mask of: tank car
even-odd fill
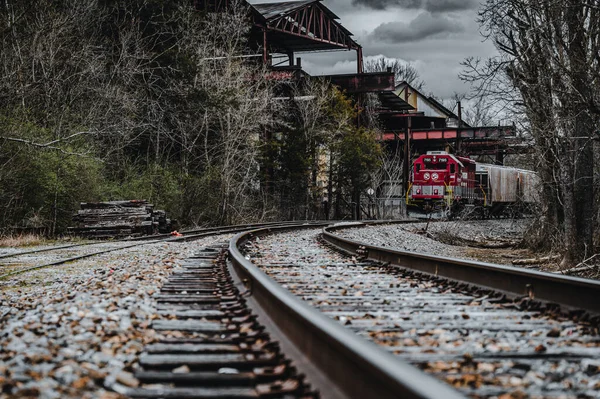
[[[470,206],[485,215],[499,215],[504,213],[509,209],[516,209],[512,205],[517,205],[521,209],[536,202],[538,179],[536,173],[531,171],[502,166],[477,163],[472,159],[453,155],[443,151],[432,151],[420,156],[414,161],[411,176],[410,188],[407,193],[407,203],[411,206],[425,212],[438,211],[449,211],[453,213]]]

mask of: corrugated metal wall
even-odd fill
[[[539,179],[533,171],[524,170],[493,165],[485,164],[478,164],[476,169],[487,171],[489,178],[489,184],[491,188],[491,197],[489,200],[493,203],[511,203],[520,200],[524,202],[529,203],[537,201],[539,189]]]

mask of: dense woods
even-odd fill
[[[135,0],[126,2],[93,0],[27,1],[10,0],[0,3],[0,225],[6,232],[13,228],[42,228],[52,234],[64,232],[80,202],[102,200],[147,199],[184,225],[220,224],[273,219],[339,217],[353,213],[352,201],[364,186],[371,168],[376,167],[381,153],[371,130],[356,130],[357,109],[343,94],[316,80],[292,86],[293,101],[281,96],[278,86],[292,82],[274,82],[245,46],[249,25],[247,10],[239,4],[228,14],[209,14],[191,9],[189,1]]]

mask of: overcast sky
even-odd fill
[[[415,66],[426,84],[426,90],[443,99],[451,97],[454,92],[466,92],[470,88],[458,79],[458,74],[461,70],[460,62],[470,56],[485,58],[495,54],[494,45],[488,41],[483,41],[476,18],[479,0],[323,0],[324,4],[340,17],[339,22],[354,34],[354,39],[363,46],[365,60],[382,55],[389,58],[396,58]],[[313,75],[356,72],[356,52],[341,51],[332,53],[300,54],[303,60],[303,68]],[[277,0],[250,0],[251,4],[272,2]]]

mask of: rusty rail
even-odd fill
[[[134,372],[135,383],[126,385],[118,379],[106,379],[106,387],[131,398],[247,398],[264,399],[284,397],[303,399],[317,399],[317,395],[280,350],[279,346],[266,334],[232,279],[227,266],[225,249],[218,245],[213,247],[204,247],[172,274],[156,297],[159,317],[152,322],[152,328],[165,335],[157,342],[146,345],[139,359],[139,367]]]
[[[437,398],[456,399],[464,397],[444,384],[405,363],[376,345],[357,336],[340,325],[307,305],[276,283],[245,257],[240,250],[248,240],[256,236],[289,229],[290,227],[262,229],[238,234],[230,242],[229,251],[233,266],[239,277],[246,287],[247,293],[262,309],[276,328],[280,330],[302,356],[304,366],[302,371],[309,370],[316,370],[327,378],[322,385],[309,376],[312,384],[318,387],[325,394],[335,391],[342,391],[343,397],[356,398]]]
[[[200,229],[189,230],[185,231],[183,236],[174,237],[169,234],[160,234],[143,237],[137,237],[133,239],[125,239],[110,241],[101,241],[69,245],[33,250],[19,252],[0,256],[0,259],[12,258],[37,253],[57,251],[65,249],[103,244],[108,242],[115,243],[124,243],[133,242],[135,243],[115,248],[105,249],[87,254],[72,256],[51,262],[24,268],[6,273],[0,274],[0,280],[32,271],[60,265],[67,263],[76,261],[91,257],[134,247],[161,242],[187,242],[214,235],[237,233],[241,231],[245,231],[259,227],[296,225],[299,223],[287,221],[285,222],[271,222],[260,224],[251,224],[213,227]],[[319,222],[306,222],[307,226]]]
[[[331,226],[323,229],[323,238],[326,242],[339,249],[352,254],[358,254],[372,260],[378,261],[450,279],[473,284],[505,292],[509,294],[527,296],[533,299],[549,302],[600,313],[600,281],[560,275],[507,266],[495,265],[490,263],[462,260],[425,254],[390,249],[348,239],[339,236],[333,233],[349,226]]]

